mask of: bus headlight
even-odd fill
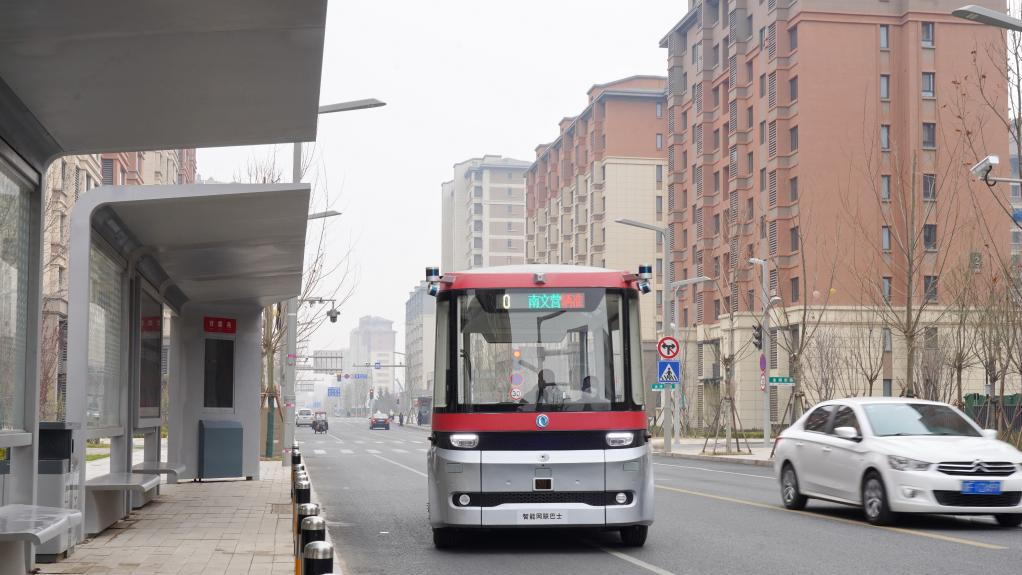
[[[609,447],[625,447],[631,445],[634,440],[634,433],[630,432],[611,432],[606,434],[606,442]]]
[[[450,437],[450,442],[455,448],[471,449],[477,447],[478,443],[478,434],[452,434]]]

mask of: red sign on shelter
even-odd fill
[[[204,318],[204,331],[207,333],[213,333],[236,334],[236,321],[231,318],[226,318],[206,316]]]

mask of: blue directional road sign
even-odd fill
[[[340,397],[341,395],[341,388],[339,387],[328,387],[327,392],[328,390],[327,396],[330,397]]]
[[[680,380],[680,361],[674,360],[658,360],[658,383],[661,389],[667,384],[671,385],[671,389],[675,389],[677,384]]]

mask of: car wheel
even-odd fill
[[[800,492],[797,474],[793,466],[789,462],[783,466],[781,477],[781,488],[782,502],[785,508],[792,510],[801,510],[807,505],[808,498]]]
[[[623,545],[630,547],[642,547],[646,541],[648,533],[648,526],[644,525],[631,525],[633,526],[622,527],[620,530],[620,535]]]
[[[864,479],[862,487],[862,502],[864,514],[868,522],[874,525],[888,525],[895,522],[896,516],[890,509],[887,501],[886,492],[881,476],[875,472],[870,472]]]
[[[1022,514],[996,514],[995,518],[998,524],[1003,527],[1019,527],[1022,523]]]
[[[434,547],[440,549],[446,549],[456,546],[460,540],[459,534],[455,529],[449,528],[432,528]]]

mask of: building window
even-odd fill
[[[928,251],[933,251],[937,249],[937,228],[936,224],[924,224],[923,229],[923,237],[924,249]]]
[[[799,278],[795,277],[790,279],[790,288],[791,302],[798,302],[800,295],[800,287]]]
[[[766,191],[767,179],[766,172],[766,168],[761,168],[759,176],[759,184],[760,192]]]
[[[746,206],[746,219],[751,220],[754,216],[754,201],[751,197],[747,199]]]
[[[481,215],[483,212],[483,207],[481,203],[474,203],[473,206],[473,214],[477,215]]]
[[[882,201],[890,201],[891,195],[891,175],[881,175],[880,196]]]
[[[922,179],[922,184],[923,188],[922,191],[923,199],[927,201],[932,201],[936,200],[936,174],[923,174]]]
[[[766,127],[765,121],[761,121],[759,124],[759,142],[761,145],[765,144],[765,134],[766,130],[765,125]]]
[[[795,226],[790,229],[790,248],[792,252],[798,251],[800,244],[799,226]]]
[[[759,77],[759,95],[761,98],[765,96],[766,92],[766,75],[762,73]]]
[[[886,276],[882,277],[881,288],[881,294],[885,302],[890,303],[892,296],[892,277]]]
[[[791,202],[797,201],[799,196],[798,187],[798,177],[792,177],[789,181],[789,198]]]
[[[720,303],[721,303],[719,299],[715,299],[714,302],[714,319],[715,321],[720,317],[721,313],[721,307]]]
[[[474,220],[473,224],[473,228],[475,232],[482,232],[483,226],[483,224],[481,220]]]
[[[658,150],[662,150],[663,146],[663,136],[661,133],[657,133],[655,139],[656,149]]]
[[[655,174],[657,183],[663,183],[663,166],[659,164],[655,166]]]
[[[512,222],[506,222],[506,231],[510,232],[514,231],[514,226]]]
[[[798,77],[796,76],[789,79],[789,91],[790,101],[793,102],[797,101],[798,97]]]
[[[658,118],[662,118],[663,116],[663,105],[661,102],[657,102],[655,106],[656,116]]]
[[[751,129],[754,124],[754,109],[752,106],[748,106],[746,112],[746,124],[747,128]]]
[[[922,147],[926,149],[934,149],[936,146],[936,123],[923,123],[922,128]]]
[[[882,382],[883,391],[882,389],[883,396],[887,397],[891,397],[893,394],[892,383],[892,379],[883,379]]]
[[[720,129],[715,129],[713,132],[713,149],[716,150],[720,148],[721,139],[720,138]]]
[[[766,239],[766,226],[765,215],[761,215],[760,218],[759,223],[760,235],[760,239]]]
[[[881,245],[882,251],[886,252],[890,252],[891,248],[891,231],[890,227],[885,225],[881,229]]]
[[[788,29],[789,43],[789,47],[791,51],[797,50],[798,46],[798,40],[797,25],[792,27]]]
[[[658,220],[662,219],[663,213],[663,196],[659,195],[655,196],[656,216]]]
[[[1010,185],[1011,197],[1012,199],[1017,200],[1022,199],[1022,184],[1014,183]]]
[[[879,40],[880,48],[884,50],[889,49],[889,25],[880,25],[879,36]]]
[[[937,276],[924,276],[924,297],[927,302],[936,302],[938,295]]]
[[[880,81],[879,85],[880,89],[880,98],[883,100],[888,100],[890,97],[890,76],[885,74],[886,75],[880,75]]]
[[[482,266],[483,260],[482,255],[477,254],[473,256],[473,265],[476,266]]]
[[[890,125],[881,125],[880,130],[880,144],[881,150],[887,151],[890,150]]]
[[[507,239],[506,242],[506,246],[508,249],[512,249],[513,247],[513,240],[511,239]]]
[[[791,128],[789,132],[790,150],[792,152],[798,151],[798,126],[796,126]]]
[[[473,248],[476,249],[481,249],[482,247],[482,238],[478,237],[474,237],[476,238],[473,238]]]
[[[1012,244],[1017,246],[1022,245],[1022,230],[1016,229],[1012,229]]]
[[[718,107],[720,104],[720,87],[716,85],[711,92],[712,104],[714,107]]]
[[[721,228],[721,220],[719,212],[718,214],[714,214],[713,219],[713,229],[714,235],[720,234]]]
[[[479,186],[475,186],[473,190],[473,196],[476,198],[482,198],[483,194],[483,188]]]
[[[933,47],[935,43],[935,26],[933,22],[921,22],[921,42],[923,47]]]
[[[922,72],[922,96],[925,98],[930,98],[935,97],[935,73],[931,72]]]
[[[882,346],[883,352],[888,353],[892,352],[893,348],[892,341],[892,331],[888,328],[882,328]]]
[[[752,152],[747,153],[747,172],[751,175],[754,170],[754,156]]]

